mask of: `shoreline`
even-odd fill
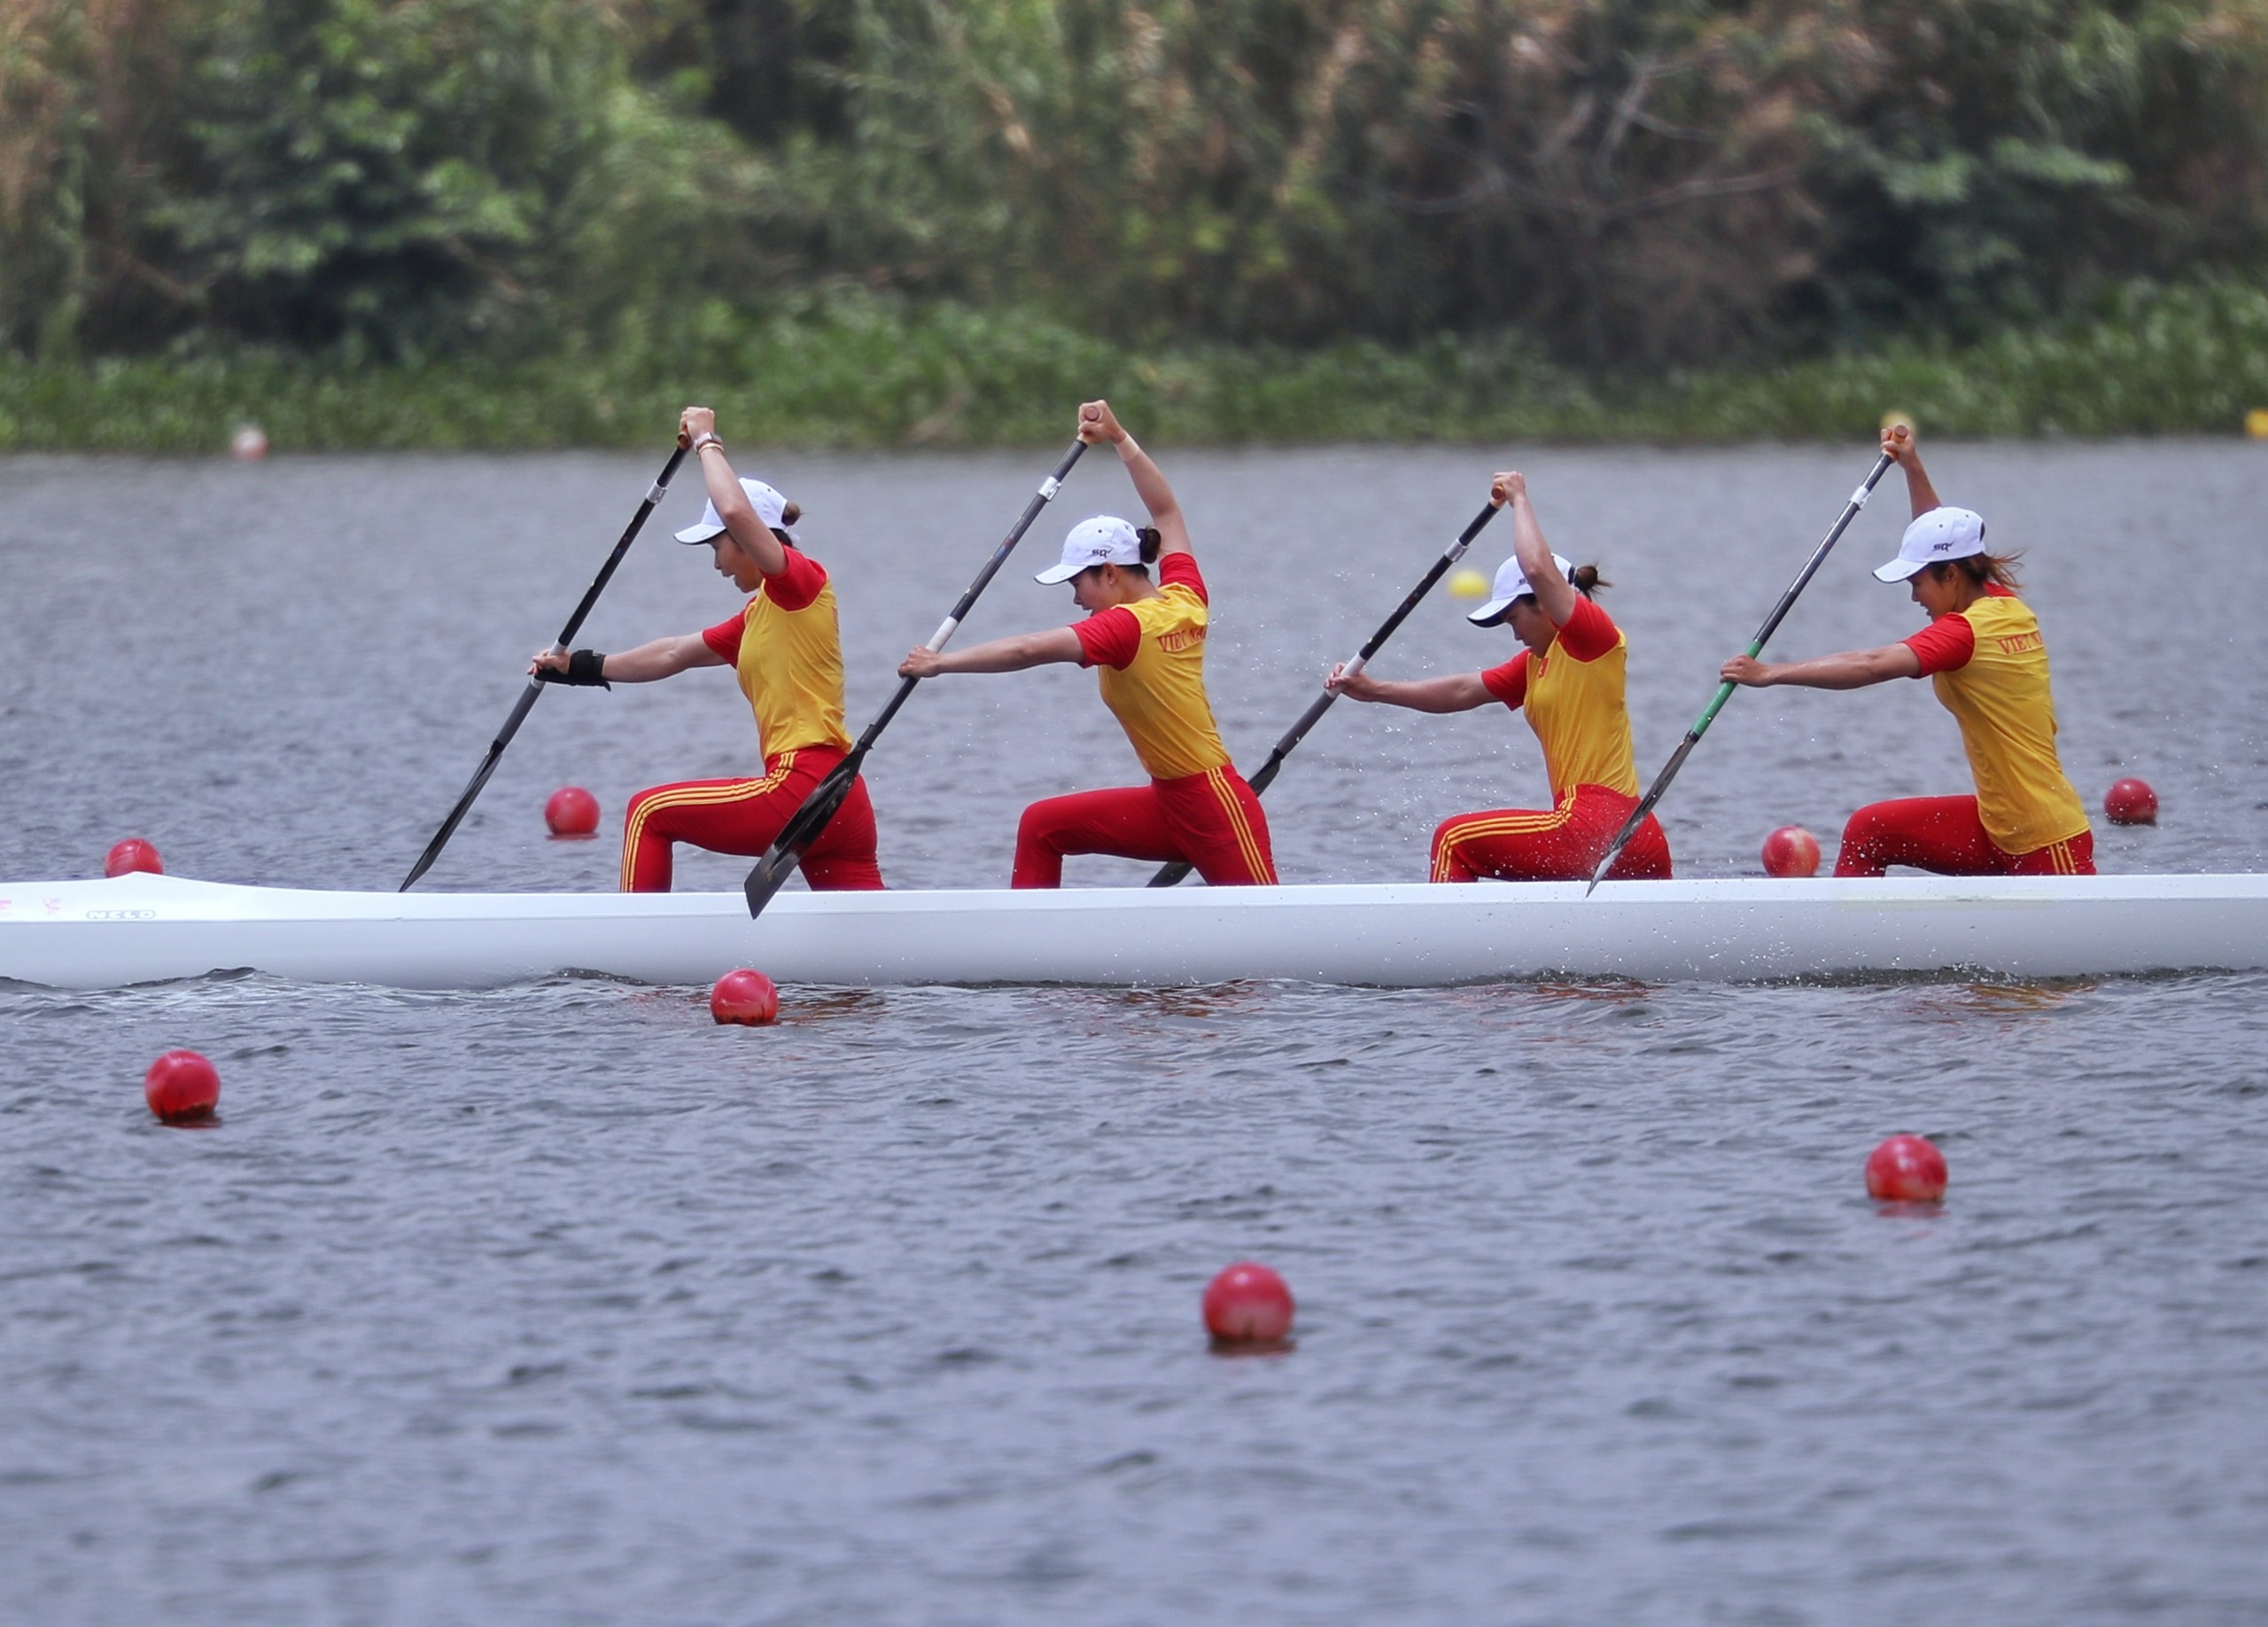
[[[1626,381],[1586,376],[1550,362],[1518,335],[1438,339],[1399,351],[1362,342],[1304,352],[1194,346],[1147,354],[1014,311],[841,300],[737,322],[696,349],[528,359],[483,357],[381,366],[269,351],[70,363],[0,358],[0,454],[104,451],[165,455],[222,453],[237,425],[259,424],[275,452],[645,449],[688,399],[712,403],[742,439],[795,449],[964,449],[1053,445],[1071,402],[1105,393],[1160,440],[1184,446],[1254,447],[1357,444],[1705,446],[1842,441],[1875,433],[1884,413],[1907,413],[1933,438],[2041,440],[2173,435],[2242,437],[2248,413],[2268,407],[2268,289],[2220,283],[2124,288],[2086,320],[2002,334],[1962,349],[1902,339],[1864,354]]]

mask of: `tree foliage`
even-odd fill
[[[1889,331],[1970,338],[2076,308],[2127,280],[2261,263],[2268,248],[2268,0],[0,0],[0,339],[20,352],[126,351],[218,339],[410,356],[470,341],[544,351],[685,342],[811,292],[842,286],[1033,308],[1119,342],[1420,343],[1439,333],[1516,331],[1561,360],[1635,371],[1851,346]]]

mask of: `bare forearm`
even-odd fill
[[[996,673],[1020,671],[1044,665],[1076,661],[1080,657],[1076,636],[1067,628],[1011,636],[935,655],[932,665],[934,673]]]
[[[1899,644],[1867,650],[1845,652],[1786,664],[1759,664],[1755,687],[1794,686],[1835,690],[1859,689],[1893,679],[1916,677],[1920,672],[1919,658],[1908,646]]]
[[[1478,673],[1465,673],[1414,681],[1370,681],[1363,684],[1359,692],[1350,687],[1347,692],[1357,698],[1430,713],[1443,714],[1473,710],[1492,699]]]
[[[1555,626],[1564,626],[1573,612],[1575,592],[1557,567],[1529,497],[1524,490],[1515,496],[1511,505],[1514,526],[1515,552],[1540,606]]]
[[[721,446],[712,442],[703,448],[701,467],[708,496],[732,538],[748,553],[766,577],[777,576],[788,568],[785,547],[756,511]]]
[[[1917,518],[1940,506],[1940,500],[1917,452],[1909,455],[1906,462],[1906,471],[1913,517]]]
[[[605,658],[602,673],[609,681],[643,682],[668,678],[694,666],[722,665],[699,634],[664,637]]]
[[[1181,514],[1173,490],[1160,469],[1130,433],[1116,447],[1138,494],[1163,540],[1161,552],[1190,552]]]

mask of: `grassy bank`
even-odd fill
[[[1146,434],[1180,443],[1396,440],[1709,441],[1836,439],[1870,434],[1884,409],[1908,410],[1934,434],[2023,436],[2238,432],[2248,409],[2268,406],[2268,290],[2226,282],[2189,288],[2128,288],[2087,317],[1958,350],[1907,340],[1855,354],[1767,370],[1693,374],[1651,381],[1599,381],[1557,369],[1516,341],[1449,342],[1396,352],[1363,344],[1300,353],[1215,347],[1145,354],[1040,320],[962,307],[835,301],[749,321],[712,312],[703,333],[601,355],[511,362],[473,357],[382,369],[267,352],[62,365],[0,360],[0,451],[109,450],[194,454],[220,451],[237,424],[260,424],[278,451],[652,446],[687,400],[711,401],[735,440],[812,447],[1036,444],[1060,439],[1076,400],[1106,393]]]

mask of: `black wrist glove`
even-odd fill
[[[548,668],[539,669],[539,681],[573,686],[612,688],[603,675],[604,654],[592,650],[581,649],[571,652],[567,669],[563,673]]]

